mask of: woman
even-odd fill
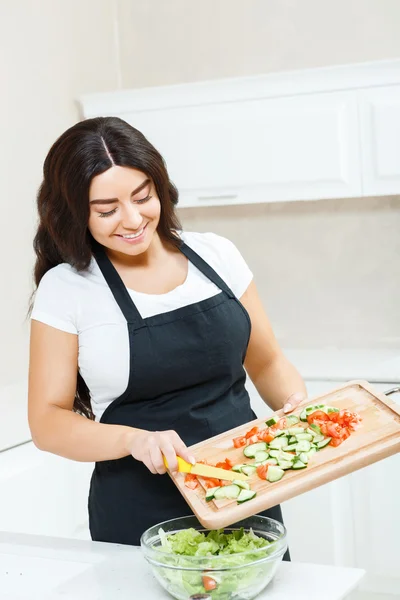
[[[266,403],[274,409],[292,410],[306,395],[302,378],[281,352],[260,301],[249,269],[232,242],[213,234],[183,233],[174,209],[179,197],[159,153],[140,132],[116,117],[88,119],[68,129],[53,145],[44,163],[44,178],[38,194],[39,224],[34,244],[36,253],[35,280],[38,287],[32,312],[29,387],[29,421],[34,443],[41,449],[75,460],[96,462],[89,493],[89,520],[93,540],[139,545],[141,534],[151,525],[190,513],[188,506],[166,472],[163,454],[174,471],[177,467],[176,455],[194,463],[189,446],[254,419],[245,385],[245,368]],[[281,520],[280,506],[264,513]]]

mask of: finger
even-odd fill
[[[178,472],[178,465],[177,456],[176,452],[172,443],[169,440],[159,445],[163,455],[164,455],[168,465],[168,470],[172,472]]]
[[[157,474],[157,472],[151,460],[150,455],[149,453],[145,460],[143,460],[143,464],[147,467],[152,474]]]
[[[293,394],[287,399],[287,400],[284,405],[283,409],[284,413],[286,413],[290,412],[295,409],[298,405],[306,399],[306,395],[302,392],[298,392]]]
[[[177,455],[184,459],[187,462],[193,465],[196,463],[196,459],[183,442],[177,434],[177,438],[174,443],[174,449]]]
[[[150,453],[150,457],[153,465],[155,469],[158,474],[165,474],[166,472],[166,468],[164,463],[162,454],[159,446],[151,446],[149,451]]]

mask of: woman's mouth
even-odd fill
[[[145,236],[147,224],[145,226],[140,229],[137,233],[123,234],[115,234],[125,242],[130,244],[137,243],[141,242]]]

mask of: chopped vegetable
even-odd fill
[[[202,581],[204,589],[207,591],[211,591],[216,589],[217,587],[217,582],[212,577],[203,575],[202,577]]]

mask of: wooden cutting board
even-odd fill
[[[208,529],[222,528],[274,506],[298,495],[392,455],[400,451],[400,407],[386,396],[373,388],[368,382],[356,380],[336,388],[328,393],[306,401],[292,413],[298,416],[304,407],[316,403],[322,403],[342,409],[347,409],[358,413],[362,419],[361,427],[337,448],[329,446],[313,455],[306,469],[294,471],[288,470],[280,481],[273,483],[261,480],[256,474],[248,478],[251,489],[257,492],[256,498],[242,504],[237,504],[236,500],[223,500],[206,502],[204,489],[200,486],[193,491],[184,485],[184,474],[171,475],[173,480],[202,525]],[[197,460],[206,459],[211,465],[228,458],[235,464],[255,461],[244,457],[243,448],[235,449],[232,442],[233,438],[245,434],[251,427],[258,426],[265,429],[265,421],[269,416],[262,419],[258,419],[192,446],[191,450]],[[283,411],[277,411],[276,416],[283,416]]]

